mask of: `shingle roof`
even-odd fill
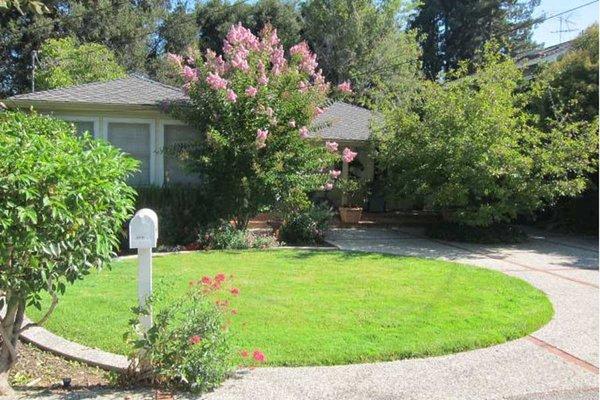
[[[102,82],[97,82],[13,96],[7,99],[23,102],[77,103],[95,105],[99,104],[114,105],[155,106],[159,105],[164,101],[185,101],[188,97],[179,88],[160,83],[143,77],[133,75],[125,78]],[[367,141],[370,137],[370,125],[373,113],[367,109],[341,102],[334,102],[319,116],[315,119],[314,126],[318,128],[311,133],[312,136],[327,139]]]
[[[128,76],[128,77],[102,82],[96,82],[37,92],[12,96],[7,100],[15,100],[61,102],[127,105],[156,105],[165,100],[182,100],[186,98],[181,89],[138,76]]]
[[[315,131],[311,136],[319,136],[325,139],[348,140],[367,141],[370,137],[370,126],[374,115],[370,110],[342,102],[335,102],[325,109],[325,112],[317,117],[314,122],[314,126],[322,128]]]

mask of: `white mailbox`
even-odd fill
[[[158,232],[158,219],[156,214],[153,210],[145,208],[138,211],[130,222],[129,229],[129,244],[131,249],[135,249],[152,248],[157,246]]]
[[[140,209],[129,223],[129,241],[131,249],[138,249],[138,302],[141,307],[145,307],[149,298],[152,294],[152,248],[157,246],[158,232],[158,219],[156,213],[150,209]],[[141,328],[146,331],[152,326],[152,314],[140,316]]]

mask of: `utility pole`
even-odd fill
[[[37,54],[37,50],[33,50],[31,54],[31,71],[32,69],[31,78],[31,92],[34,93],[35,91],[35,78],[36,66],[36,62],[40,62],[39,61]]]

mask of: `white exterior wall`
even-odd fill
[[[131,112],[127,113],[115,112],[109,112],[97,113],[81,111],[74,112],[46,112],[44,113],[63,120],[75,122],[92,122],[94,127],[94,138],[108,140],[109,130],[110,123],[119,123],[148,124],[150,136],[150,152],[149,156],[150,160],[150,184],[160,186],[164,185],[165,169],[165,156],[162,150],[164,146],[164,142],[165,126],[172,125],[185,125],[183,122],[171,119],[164,115],[150,112],[145,113]]]

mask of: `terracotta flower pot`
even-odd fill
[[[339,207],[340,218],[343,223],[353,224],[357,224],[360,220],[362,215],[362,207]]]

